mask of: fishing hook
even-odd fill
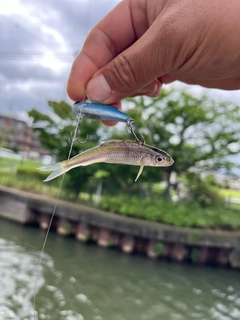
[[[143,141],[140,141],[135,132],[133,128],[133,126],[134,120],[130,118],[126,123],[129,130],[136,140],[136,142],[143,144],[145,144],[145,140],[142,134],[143,133],[140,133],[142,140]]]
[[[74,141],[77,139],[79,143],[85,143],[87,140],[85,142],[81,142],[75,137],[78,135],[79,131],[79,125],[82,118],[86,118],[96,120],[102,120],[111,121],[122,122],[126,123],[128,128],[136,140],[136,142],[140,143],[145,144],[145,141],[143,135],[141,134],[142,141],[139,140],[133,128],[133,126],[134,120],[131,118],[126,114],[117,109],[116,107],[112,106],[106,105],[90,102],[77,102],[73,104],[73,111],[77,117],[78,121],[77,127],[78,129],[75,133],[74,137]],[[71,140],[72,142],[72,137]]]
[[[74,135],[72,139],[72,133],[71,131],[70,138],[70,142],[73,143],[77,140],[79,144],[85,144],[87,142],[88,138],[88,136],[87,136],[85,141],[83,141],[83,142],[79,140],[79,129],[81,120],[84,116],[79,114],[77,117],[77,123],[75,129]]]

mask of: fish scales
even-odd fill
[[[171,166],[174,162],[172,158],[164,151],[148,145],[134,141],[116,140],[111,140],[106,142],[96,147],[94,147],[81,153],[74,157],[69,160],[58,163],[55,165],[45,167],[41,167],[40,170],[49,171],[53,171],[47,178],[45,181],[48,181],[68,171],[73,168],[80,166],[85,166],[93,164],[102,162],[109,163],[133,165],[139,165],[140,167],[139,172],[136,179],[139,177],[144,167],[144,166],[163,167]]]
[[[81,156],[80,160],[78,155],[74,157],[66,164],[65,168],[69,168],[73,165],[75,166],[80,165],[85,162],[86,163],[90,162],[95,161],[95,163],[99,162],[114,163],[122,163],[134,165],[139,165],[139,160],[141,157],[140,152],[141,154],[141,146],[137,142],[135,149],[133,145],[129,145],[126,143],[122,143],[117,146],[112,147],[112,145],[105,146],[101,145],[101,149],[99,153],[98,148],[99,147],[95,147],[96,151],[94,154],[94,148],[90,149],[91,151],[88,150],[82,153],[82,158]]]

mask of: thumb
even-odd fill
[[[96,73],[88,83],[86,87],[86,94],[91,101],[100,102],[107,104],[113,103],[127,97],[132,96],[138,93],[153,96],[159,92],[161,84],[157,78],[169,72],[183,63],[173,58],[177,56],[174,49],[179,47],[176,39],[173,35],[172,29],[164,27],[164,21],[159,19],[149,28],[145,34],[132,45],[116,57]]]

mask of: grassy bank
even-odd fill
[[[162,198],[162,190],[159,190],[159,198],[155,196],[154,199],[150,197],[145,199],[137,196],[127,196],[120,195],[116,197],[111,196],[103,196],[99,204],[99,208],[124,216],[128,216],[155,222],[159,222],[177,226],[187,227],[216,228],[235,230],[240,228],[240,205],[224,204],[210,208],[203,208],[197,203],[183,201],[177,202],[167,201]],[[45,183],[41,182],[46,178],[46,173],[36,170],[41,164],[39,161],[29,160],[22,161],[5,159],[0,159],[0,184],[6,186],[18,189],[47,195],[55,198],[59,190],[60,180],[58,179],[51,181],[51,183]],[[226,189],[219,189],[219,192],[228,197],[240,198],[240,192],[236,190]],[[89,196],[85,193],[75,201],[84,202],[92,206],[92,201],[89,200]],[[69,199],[69,193],[63,188],[61,195],[62,198]],[[67,179],[67,175],[64,177]]]
[[[44,183],[43,182],[47,174],[36,169],[42,165],[40,161],[36,160],[29,159],[23,160],[19,160],[4,158],[0,158],[0,184],[4,186],[10,187],[21,190],[36,193],[46,194],[54,198],[57,195],[59,186],[59,181],[54,181],[50,184]]]
[[[157,200],[147,199],[142,199],[135,197],[104,197],[100,203],[101,208],[111,212],[114,212],[123,216],[129,216],[154,222],[159,222],[177,226],[222,229],[232,230],[240,228],[240,210],[227,207],[228,205],[211,208],[201,208],[197,203],[189,202],[174,202],[161,199]]]

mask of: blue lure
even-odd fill
[[[98,120],[114,121],[119,122],[123,122],[128,123],[126,122],[130,121],[134,122],[135,121],[126,114],[118,110],[116,107],[107,105],[90,102],[77,102],[73,104],[73,111],[76,116],[81,116],[82,118],[86,118]]]
[[[87,139],[83,142],[79,141],[79,139],[75,137],[78,136],[80,122],[82,118],[86,118],[96,120],[104,120],[109,121],[122,122],[126,123],[128,128],[133,135],[137,142],[140,142],[135,133],[133,127],[134,119],[133,119],[126,114],[117,109],[116,107],[107,105],[90,102],[77,102],[75,103],[74,103],[72,108],[74,113],[77,117],[78,120],[77,125],[77,129],[75,133],[74,141],[76,140],[80,143],[84,143],[88,140]]]

